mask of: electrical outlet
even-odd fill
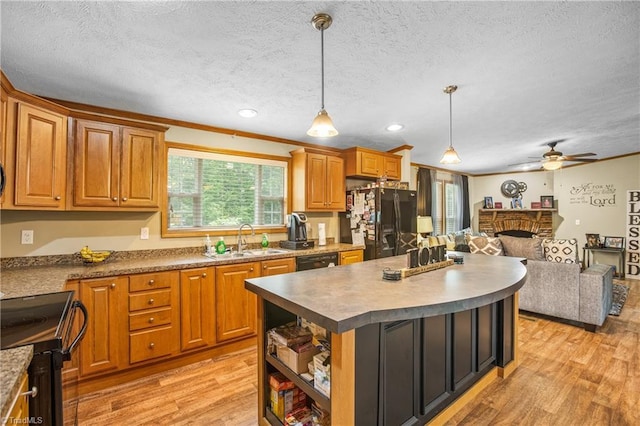
[[[140,230],[140,239],[143,240],[148,240],[149,238],[149,228],[147,227],[142,227]]]
[[[26,245],[28,245],[33,244],[34,240],[34,231],[32,230],[22,230],[21,233],[21,244]]]

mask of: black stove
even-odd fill
[[[67,291],[14,298],[0,299],[0,349],[7,349],[27,345],[33,345],[34,355],[28,370],[29,376],[29,387],[38,389],[30,403],[29,417],[37,419],[38,424],[46,425],[63,426],[64,417],[68,418],[66,424],[74,424],[75,412],[70,415],[62,415],[70,411],[63,406],[63,390],[61,373],[64,361],[70,360],[72,352],[84,335],[87,325],[87,311],[82,303],[73,300],[74,291]],[[76,312],[79,308],[83,314],[83,323],[77,335],[71,337]]]

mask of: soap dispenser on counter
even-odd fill
[[[269,242],[268,237],[266,233],[263,233],[261,244],[261,246],[263,249],[264,250],[268,249],[269,245]]]
[[[212,243],[210,238],[208,234],[207,233],[205,240],[205,255],[209,256],[215,253],[212,252]]]
[[[226,251],[226,245],[222,236],[221,236],[216,244],[215,249],[216,247],[216,253],[219,254],[224,254]]]

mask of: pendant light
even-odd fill
[[[444,88],[443,92],[449,94],[450,113],[449,134],[449,145],[448,149],[444,152],[443,156],[440,161],[440,163],[445,164],[457,164],[461,162],[461,160],[452,145],[452,103],[451,96],[457,89],[457,85],[451,85]]]
[[[322,13],[314,15],[311,22],[314,27],[321,32],[321,85],[322,89],[321,104],[321,109],[313,121],[312,125],[307,132],[308,135],[314,137],[332,137],[337,135],[338,133],[333,124],[331,119],[326,111],[324,107],[324,30],[330,27],[332,23],[332,19],[330,15]]]

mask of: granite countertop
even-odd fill
[[[33,355],[33,346],[29,345],[12,349],[8,349],[0,351],[0,389],[3,389],[0,393],[0,418],[4,419],[8,416],[11,405],[20,389],[20,382],[22,375],[26,370],[30,363]]]
[[[245,287],[272,303],[309,320],[335,333],[340,333],[372,323],[419,318],[466,310],[490,304],[513,294],[524,285],[527,271],[520,258],[459,253],[464,255],[464,264],[455,264],[445,268],[419,274],[396,281],[383,280],[382,275],[383,268],[400,269],[406,265],[406,256],[397,256],[348,265],[337,268],[325,268],[272,277],[246,279]]]
[[[341,243],[333,243],[311,249],[299,250],[288,250],[277,248],[283,252],[265,255],[259,254],[240,257],[234,257],[228,254],[213,258],[209,258],[198,252],[189,252],[185,253],[160,251],[155,256],[153,251],[146,251],[144,257],[121,257],[101,263],[88,265],[76,264],[61,264],[36,266],[27,264],[23,266],[14,262],[11,267],[4,266],[1,275],[1,285],[0,290],[3,294],[2,298],[18,297],[62,291],[67,280],[98,278],[112,276],[165,271],[250,262],[271,259],[277,259],[329,252],[338,252],[363,248],[364,247]],[[23,261],[28,263],[28,257]]]

